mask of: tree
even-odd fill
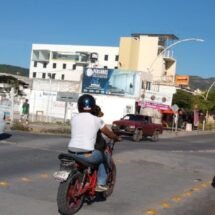
[[[193,97],[194,97],[191,93],[178,89],[180,90],[177,90],[176,94],[174,94],[173,98],[173,102],[171,103],[176,104],[180,107],[178,108],[182,108],[186,110],[192,110],[193,108]]]
[[[211,112],[215,112],[215,90],[211,91],[208,95],[207,101],[203,95],[194,95],[188,92],[181,90],[177,90],[176,94],[174,94],[173,99],[173,104],[177,104],[179,107],[184,109],[188,111],[193,111],[197,106],[198,110],[200,110],[204,112],[208,111]]]

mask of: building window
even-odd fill
[[[142,83],[142,89],[145,89],[145,85],[143,80]]]
[[[108,67],[106,66],[104,66],[104,69],[108,69]]]
[[[108,55],[105,55],[104,58],[105,61],[108,61]]]
[[[46,77],[46,73],[42,73],[42,78],[45,79]]]
[[[51,78],[52,74],[50,73],[48,73],[48,78]]]
[[[63,73],[61,76],[61,80],[64,80],[64,76],[65,77]]]
[[[150,90],[151,88],[151,82],[147,81],[146,84],[146,90]]]
[[[53,63],[53,68],[56,68],[56,63]]]
[[[119,55],[116,55],[115,57],[115,61],[118,61],[119,59]]]
[[[73,70],[76,70],[76,64],[73,64]]]
[[[113,68],[118,69],[117,65],[116,67]]]
[[[46,68],[47,67],[47,63],[43,63],[43,68]]]
[[[66,69],[66,64],[63,64],[63,69]]]
[[[51,79],[55,79],[56,74],[54,72],[51,76]]]
[[[33,78],[36,78],[36,72],[33,72]]]
[[[34,61],[34,67],[37,67],[37,63],[38,62]]]

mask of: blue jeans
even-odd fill
[[[103,153],[98,150],[94,150],[90,156],[88,157],[87,157],[83,155],[75,155],[77,156],[82,158],[82,159],[87,161],[88,162],[95,164],[99,164],[98,168],[97,177],[97,185],[106,185],[107,178],[107,174],[104,164],[104,157]]]

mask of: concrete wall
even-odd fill
[[[96,98],[96,102],[102,109],[104,113],[104,114],[103,118],[106,123],[110,124],[113,122],[111,121],[117,120],[121,118],[128,113],[134,113],[135,111],[135,99],[133,98],[124,98],[116,96],[108,96],[98,95],[100,96],[95,96]]]
[[[69,103],[65,112],[66,107],[64,102],[57,101],[57,92],[33,90],[31,94],[29,102],[30,104],[30,113],[32,121],[45,121],[50,122],[58,120],[61,121],[65,118],[66,120],[70,120],[73,115],[78,113],[77,106],[76,102]],[[94,95],[96,102],[101,108],[104,113],[104,118],[105,123],[110,124],[115,120],[119,119],[128,113],[134,113],[135,109],[135,98],[125,98],[114,96]]]

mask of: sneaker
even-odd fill
[[[95,189],[96,192],[103,192],[108,190],[108,186],[104,185],[97,185]]]

